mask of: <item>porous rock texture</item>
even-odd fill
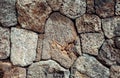
[[[83,56],[79,57],[76,61],[73,66],[75,70],[76,69],[77,70],[84,75],[85,75],[91,78],[109,78],[110,72],[109,74],[109,69],[104,66],[95,59],[95,58],[85,54]]]
[[[57,12],[56,12],[52,14],[51,15],[47,21],[45,27],[45,33],[43,43],[43,48],[42,59],[50,59],[50,58],[57,61],[58,62],[63,66],[67,68],[71,68],[70,67],[76,59],[77,57],[76,55],[78,50],[79,51],[81,52],[80,49],[79,49],[75,47],[76,45],[75,41],[76,43],[77,41],[77,36],[76,31],[75,31],[73,22],[68,18],[64,16]],[[79,46],[80,48],[80,45]]]
[[[5,59],[9,57],[10,53],[10,30],[8,28],[4,28],[0,27],[0,59]]]
[[[7,27],[15,26],[17,23],[17,18],[16,14],[17,14],[15,9],[17,8],[15,6],[16,0],[0,0],[0,24],[2,24],[2,26]]]
[[[120,78],[120,15],[120,0],[0,0],[0,78]]]
[[[37,45],[38,35],[35,33],[31,31],[26,30],[17,28],[11,28],[11,45],[12,43],[11,48],[11,57],[10,55],[11,60],[14,65],[26,66],[32,63],[35,59],[36,55],[36,51]]]
[[[46,0],[24,0],[20,1],[22,0],[17,0],[17,8],[19,16],[18,14],[18,20],[22,27],[28,29],[38,32],[42,33],[43,31],[44,33],[45,22],[48,16],[51,12],[51,9],[46,2]]]

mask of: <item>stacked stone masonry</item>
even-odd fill
[[[120,78],[120,0],[0,0],[0,78]]]

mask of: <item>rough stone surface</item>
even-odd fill
[[[81,34],[82,50],[84,54],[85,53],[86,53],[94,55],[98,55],[98,51],[104,40],[104,38],[103,34],[99,33],[87,33],[85,34]]]
[[[16,0],[0,0],[0,22],[2,25],[3,26],[8,27],[13,26],[17,24],[17,18],[16,14],[15,7]]]
[[[4,77],[4,73],[10,70],[12,66],[11,63],[7,62],[4,62],[0,61],[0,78],[3,78]]]
[[[42,61],[35,63],[32,64],[28,69],[28,73],[27,78],[69,78],[69,75],[70,73],[68,69],[65,69],[59,65],[59,64],[52,60],[47,60],[49,61]]]
[[[26,78],[26,69],[24,68],[18,67],[14,67],[8,71],[5,72],[3,78]]]
[[[40,61],[41,59],[41,57],[43,49],[43,43],[44,35],[43,34],[39,34],[37,44],[37,49],[36,60],[34,61]]]
[[[9,29],[0,27],[0,59],[5,59],[9,57],[10,51],[10,33]]]
[[[106,40],[103,44],[101,48],[98,56],[100,60],[102,60],[104,64],[111,66],[112,65],[118,63],[120,63],[119,59],[120,61],[120,50],[116,48],[114,43],[114,39],[108,39],[110,40]]]
[[[75,65],[70,68],[71,73],[70,74],[70,78],[91,78],[89,77],[85,74],[80,72],[76,69]]]
[[[119,50],[120,48],[120,37],[115,37],[114,41],[115,45]]]
[[[75,18],[80,16],[84,14],[86,11],[86,0],[63,0],[63,3],[60,9],[60,12],[65,15],[73,19],[75,19]]]
[[[92,32],[100,32],[101,30],[101,20],[98,16],[89,14],[84,14],[84,15],[76,19],[76,25],[78,33]]]
[[[115,5],[114,0],[94,0],[95,2],[95,8],[96,12],[100,17],[104,18],[109,17],[114,15],[114,7]]]
[[[46,1],[47,0],[24,0],[20,1],[22,0],[17,0],[17,8],[19,16],[18,15],[18,20],[20,24],[23,28],[29,29],[34,31],[42,33],[40,32],[44,32],[45,22],[48,17],[48,16],[51,12],[51,9],[48,5]]]
[[[63,0],[47,0],[48,5],[49,4],[53,11],[58,11],[63,3]]]
[[[43,48],[42,59],[48,59],[52,58],[52,59],[57,61],[58,62],[63,66],[67,68],[69,68],[72,64],[76,58],[76,55],[77,51],[80,51],[79,53],[82,51],[76,49],[78,48],[75,48],[76,44],[75,42],[77,41],[77,36],[75,31],[73,22],[69,19],[57,12],[53,13],[47,21],[46,23],[45,30],[45,34],[43,44]]]
[[[120,78],[120,66],[111,66],[110,70],[111,76],[110,74],[110,78]]]
[[[88,55],[87,55],[83,54],[85,55],[79,57],[76,61],[74,65],[73,65],[79,72],[84,74],[91,78],[109,78],[110,72],[109,74],[109,69],[104,66],[93,57]]]
[[[120,0],[116,0],[115,12],[116,15],[120,15]]]
[[[16,28],[12,28],[11,31],[11,45],[12,43],[11,47],[12,45],[11,50],[11,60],[14,65],[26,66],[32,63],[35,59],[36,53],[36,49],[37,45],[38,35],[35,33],[27,30]]]
[[[106,37],[108,38],[112,38],[116,36],[120,36],[120,17],[118,16],[119,17],[107,18],[102,20],[102,27]]]
[[[94,0],[87,0],[87,13],[91,13],[89,14],[94,13],[95,13],[94,4]]]

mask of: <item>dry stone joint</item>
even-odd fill
[[[120,78],[120,0],[0,0],[0,78]]]

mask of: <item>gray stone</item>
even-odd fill
[[[43,43],[43,48],[42,59],[48,59],[52,58],[52,59],[57,61],[58,62],[63,66],[67,68],[68,68],[72,65],[74,61],[77,57],[76,55],[79,53],[80,55],[81,51],[82,50],[76,50],[80,48],[77,48],[78,42],[76,45],[77,40],[79,40],[77,36],[76,31],[75,31],[73,22],[71,20],[57,12],[56,12],[52,14],[51,15],[47,21],[46,22],[45,29],[45,33]],[[78,47],[80,47],[79,45]]]
[[[5,72],[3,78],[26,78],[26,69],[24,68],[18,67],[14,67],[12,68],[8,71]]]
[[[120,0],[116,0],[115,10],[115,14],[118,15],[120,15]]]
[[[120,37],[115,37],[114,44],[115,42],[115,46],[119,49],[120,49]]]
[[[0,27],[0,59],[5,59],[9,57],[10,53],[10,33],[9,29]]]
[[[69,70],[70,69],[65,69],[59,65],[59,64],[52,60],[47,60],[49,61],[42,61],[35,63],[32,64],[28,69],[28,71],[27,78],[69,78],[70,73]]]
[[[109,39],[105,41],[102,46],[99,53],[98,58],[103,61],[103,63],[109,66],[114,65],[112,64],[120,63],[119,59],[120,61],[120,50],[116,48],[114,42],[115,44],[114,39]]]
[[[112,66],[111,65],[110,72],[110,78],[120,78],[120,66],[114,66],[116,65]]]
[[[92,32],[101,32],[101,20],[98,16],[91,14],[92,15],[88,14],[84,14],[84,15],[76,19],[76,25],[78,33]]]
[[[98,51],[104,40],[104,35],[101,33],[84,33],[86,34],[81,34],[81,38],[82,46],[83,53],[87,53],[93,55],[98,55]]]
[[[47,0],[48,5],[49,4],[53,11],[58,11],[63,3],[63,0]]]
[[[16,14],[15,7],[16,0],[0,0],[0,22],[3,26],[8,27],[9,27],[13,26],[17,24],[17,18]]]
[[[95,2],[95,6],[96,14],[103,18],[114,16],[114,8],[115,4],[114,0],[94,0]]]
[[[14,65],[25,66],[26,66],[30,64],[35,60],[36,52],[37,45],[38,35],[35,33],[31,31],[26,30],[17,28],[12,28],[11,31],[11,45],[12,43],[11,47],[12,45],[11,50],[11,55],[10,59],[11,57],[11,61]]]
[[[116,36],[120,36],[120,17],[119,16],[117,17],[110,18],[102,19],[102,27],[106,37],[108,38],[112,38]]]
[[[22,0],[17,0],[17,8],[19,16],[18,15],[18,20],[20,24],[23,28],[29,29],[37,32],[42,33],[44,32],[45,24],[46,19],[47,19],[49,14],[51,13],[51,9],[48,5],[46,1],[47,0],[24,0],[20,1]]]
[[[73,66],[81,73],[91,78],[109,78],[110,72],[109,74],[109,69],[104,66],[93,57],[85,54],[82,56],[81,56],[78,58]]]
[[[65,15],[73,19],[74,19],[82,15],[86,12],[86,0],[63,0],[63,3],[60,9],[60,12]]]
[[[43,48],[43,44],[44,34],[39,34],[37,44],[37,49],[36,60],[34,61],[40,61],[41,59]]]

